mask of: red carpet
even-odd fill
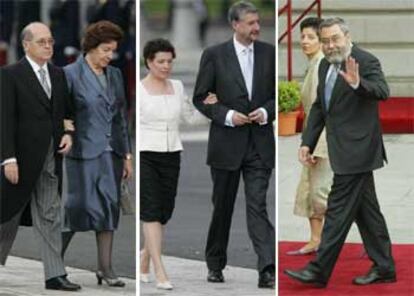
[[[407,296],[414,295],[414,244],[393,244],[393,255],[396,262],[397,282],[390,284],[376,284],[363,287],[352,285],[352,279],[356,276],[365,274],[371,266],[371,262],[367,257],[361,258],[361,254],[363,249],[362,244],[355,244],[347,243],[342,250],[339,258],[327,287],[323,289],[314,288],[311,286],[301,284],[291,279],[282,272],[286,268],[295,270],[304,267],[309,260],[313,259],[314,255],[306,256],[289,256],[285,255],[287,251],[297,249],[305,244],[302,242],[279,242],[279,296],[299,296],[303,295],[310,296],[346,296],[350,295],[355,296],[369,296],[373,295],[377,296],[381,295],[392,296]]]
[[[380,117],[383,133],[414,133],[414,97],[392,97],[385,101],[380,102],[379,107]],[[301,131],[304,114],[303,110],[298,117],[297,124],[297,132]]]

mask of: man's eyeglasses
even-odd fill
[[[345,36],[335,35],[330,38],[321,38],[321,43],[324,45],[329,45],[331,43],[336,44]]]
[[[33,42],[37,43],[36,44],[42,47],[45,47],[47,45],[53,46],[55,44],[55,40],[53,39],[41,39]]]

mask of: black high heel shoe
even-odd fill
[[[113,287],[123,287],[125,286],[125,282],[117,278],[112,278],[106,277],[102,271],[97,271],[96,274],[97,279],[97,283],[98,285],[102,285],[102,281],[106,282],[107,285]]]

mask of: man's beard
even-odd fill
[[[334,52],[333,52],[329,54],[325,54],[325,56],[329,63],[334,64],[340,64],[344,61],[345,61],[347,57],[349,54],[349,47],[347,46],[337,49],[335,49]]]

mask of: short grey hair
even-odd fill
[[[228,15],[228,20],[231,25],[233,21],[239,21],[242,15],[249,13],[258,13],[258,10],[255,5],[250,2],[246,1],[239,1],[235,3],[229,8]]]
[[[335,18],[328,18],[322,21],[320,25],[319,26],[319,33],[324,28],[330,27],[334,25],[338,25],[339,26],[341,30],[345,35],[349,33],[349,27],[347,23],[341,18],[337,17],[333,17]]]

